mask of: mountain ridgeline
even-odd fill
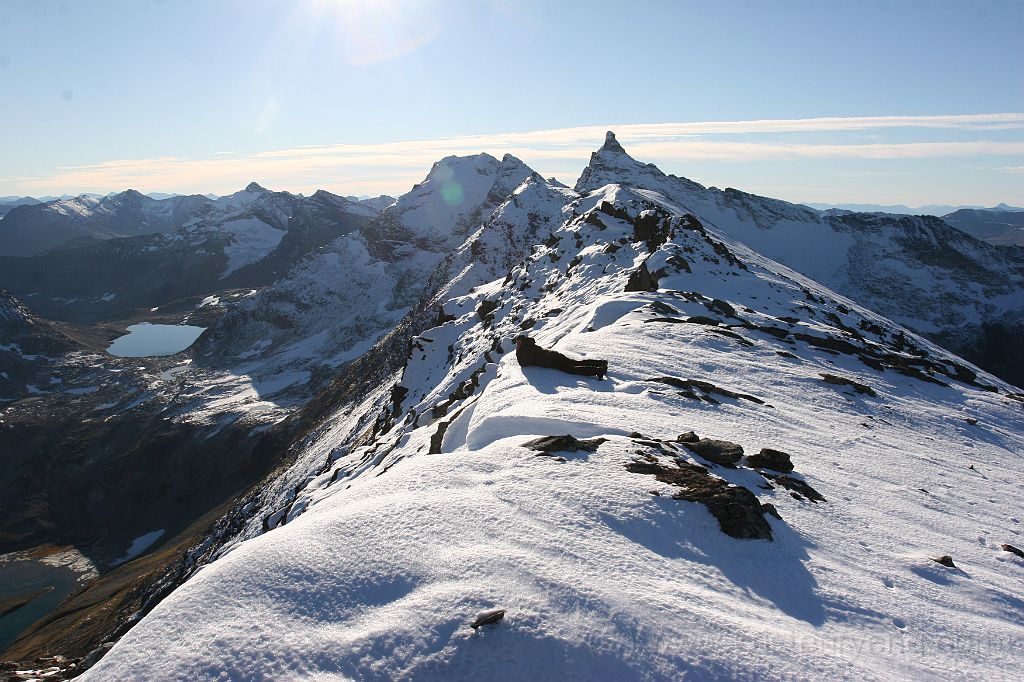
[[[234,289],[263,287],[279,279],[292,265],[312,251],[364,225],[379,212],[380,200],[355,201],[320,190],[308,197],[282,192],[271,192],[252,182],[245,190],[214,200],[201,196],[177,197],[155,200],[132,190],[102,199],[83,197],[15,208],[0,221],[0,284],[31,304],[34,311],[53,319],[89,323],[117,319],[191,298],[201,298]]]
[[[836,220],[798,206],[699,185],[633,161],[610,134],[573,190],[528,174],[500,204],[487,207],[496,159],[445,159],[452,178],[486,178],[465,210],[453,211],[436,176],[331,253],[352,255],[344,261],[315,259],[273,287],[295,292],[332,268],[352,273],[417,268],[420,295],[406,297],[401,275],[384,281],[380,292],[357,287],[333,291],[324,313],[352,297],[398,317],[367,350],[341,365],[330,385],[289,417],[290,445],[280,468],[227,515],[215,546],[190,554],[173,595],[138,622],[88,674],[90,679],[256,677],[278,674],[434,679],[484,677],[659,679],[679,677],[784,679],[812,661],[817,675],[884,680],[893,668],[918,678],[939,670],[982,679],[1022,663],[1012,646],[994,658],[982,642],[1011,642],[1022,624],[1011,585],[1023,569],[1009,541],[1021,532],[1013,501],[1024,482],[1019,465],[1024,394],[851,297],[877,295],[864,280],[898,255],[907,298],[888,305],[923,324],[979,313],[967,299],[950,299],[953,283],[926,292],[923,282],[938,273],[1013,296],[1012,259],[985,263],[990,247],[928,220]],[[328,327],[298,315],[285,325],[272,322],[255,297],[238,305],[237,334],[267,338],[265,363],[295,363],[274,349],[316,348]],[[513,339],[524,333],[565,355],[608,362],[607,379],[520,364]],[[848,287],[845,295],[750,247],[757,240]],[[901,642],[864,655],[836,641],[891,641]],[[841,253],[829,259],[800,251],[813,236]],[[420,222],[415,211],[442,216],[442,222]],[[216,330],[197,352],[214,353]],[[288,296],[268,301],[290,313]],[[961,255],[935,254],[935,241]],[[721,646],[729,637],[758,646]]]
[[[785,677],[809,659],[823,676],[880,679],[895,666],[915,677],[937,668],[973,678],[995,675],[1008,663],[965,641],[1009,641],[1022,625],[1010,584],[1023,570],[1006,546],[1023,531],[1012,501],[1019,497],[1023,369],[1012,341],[1024,328],[1024,255],[1018,247],[988,245],[936,218],[828,211],[700,184],[636,161],[610,132],[573,188],[545,179],[512,155],[449,157],[436,162],[422,183],[395,200],[355,201],[321,191],[307,198],[251,186],[234,195],[198,203],[151,234],[91,231],[88,244],[61,243],[41,253],[0,257],[2,285],[44,317],[82,323],[130,316],[157,307],[198,314],[210,298],[237,291],[185,356],[104,363],[55,326],[38,319],[10,294],[0,300],[0,320],[23,338],[52,342],[47,361],[3,339],[7,360],[37,374],[11,378],[0,434],[12,445],[5,506],[32,510],[0,522],[1,551],[57,540],[77,546],[98,564],[102,576],[7,650],[21,661],[49,651],[93,662],[119,639],[88,679],[317,676],[442,679],[475,676],[561,678]],[[513,340],[522,333],[569,356],[609,361],[606,380],[519,365]],[[167,537],[137,559],[120,564],[131,542],[162,528]],[[834,643],[894,638],[900,642],[869,658]],[[476,630],[473,614],[506,608],[504,620]],[[722,647],[725,638],[758,644],[758,648]],[[67,435],[49,433],[58,414]],[[78,284],[61,284],[60,267]]]

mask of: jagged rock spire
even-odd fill
[[[625,153],[624,149],[618,142],[613,131],[607,131],[604,143],[599,151],[605,151]]]

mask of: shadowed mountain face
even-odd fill
[[[44,386],[53,378],[59,378],[59,373],[53,372],[53,359],[79,347],[76,343],[55,329],[49,324],[37,318],[19,301],[8,292],[0,288],[0,407],[13,400],[25,397],[31,393],[28,387]]]
[[[199,195],[175,197],[157,201],[132,189],[118,194],[100,198],[86,196],[18,206],[8,211],[0,221],[0,256],[32,256],[56,247],[82,245],[115,238],[167,232],[179,227],[187,220],[200,213],[211,204],[211,200]]]
[[[531,169],[510,154],[500,160],[486,154],[463,157],[448,157],[436,163],[425,179],[361,228],[339,238],[299,261],[286,275],[267,288],[232,307],[196,344],[197,363],[220,367],[257,363],[268,373],[288,369],[325,373],[357,357],[393,328],[426,293],[445,285],[457,272],[455,264],[464,268],[475,259],[462,249],[466,241],[526,179],[545,184]],[[518,254],[530,246],[516,235],[507,238]],[[489,256],[481,243],[476,250],[482,261]]]
[[[58,248],[29,257],[0,257],[0,284],[30,303],[38,313],[54,319],[83,322],[118,319],[189,298],[199,299],[232,289],[264,287],[278,279],[303,256],[338,237],[365,225],[377,212],[375,199],[367,205],[320,191],[307,198],[280,192],[270,192],[253,183],[241,192],[212,201],[203,197],[176,197],[157,202],[136,192],[117,205],[143,207],[152,214],[154,204],[164,211],[158,215],[166,229],[157,234],[113,237],[85,246]],[[32,208],[69,229],[83,220],[91,224],[115,216],[120,222],[130,218],[100,201],[82,218],[57,212],[67,201]],[[31,224],[33,214],[10,216],[0,223],[0,234],[12,217]],[[33,223],[33,230],[47,230],[46,224]]]
[[[996,245],[1024,247],[1024,210],[1003,210],[996,209],[961,209],[943,216],[944,221],[962,231],[967,233],[980,240]]]

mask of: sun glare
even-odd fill
[[[336,32],[338,43],[346,61],[353,64],[373,64],[398,58],[409,54],[431,42],[439,35],[441,28],[436,0],[309,0],[315,19]]]

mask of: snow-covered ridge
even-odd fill
[[[501,162],[486,154],[467,157],[448,157],[436,163],[424,181],[394,202],[366,226],[336,239],[299,262],[278,282],[235,307],[197,346],[199,361],[239,367],[241,372],[276,372],[286,367],[323,372],[358,357],[403,318],[428,289],[445,285],[454,274],[453,268],[484,267],[459,249],[470,232],[490,235],[501,228],[481,230],[481,226],[525,179],[548,186],[519,160],[507,155]],[[477,253],[488,252],[501,259],[500,253],[515,252],[487,268],[486,280],[505,273],[513,260],[518,261],[537,235],[540,224],[522,234],[504,230],[505,247],[492,249],[477,247]],[[254,353],[254,343],[265,341]],[[556,214],[564,202],[556,201]],[[462,248],[471,248],[472,239]]]
[[[593,154],[575,189],[588,193],[611,183],[659,193],[675,210],[690,212],[707,225],[855,301],[941,343],[979,363],[998,367],[1003,377],[1020,384],[1024,381],[1024,366],[999,362],[999,355],[1013,353],[1001,339],[1024,331],[1024,251],[1010,247],[999,247],[979,241],[933,217],[854,213],[825,215],[801,205],[727,189],[708,188],[687,179],[665,174],[653,165],[634,161],[610,135],[604,146]]]
[[[439,306],[438,325],[413,337],[402,373],[355,401],[342,405],[303,439],[293,467],[234,544],[145,617],[86,677],[90,679],[330,678],[675,679],[680,677],[782,679],[993,678],[1024,669],[1015,640],[1024,624],[1014,586],[1024,579],[1024,564],[1001,544],[1019,544],[1023,397],[1013,388],[884,317],[751,249],[721,224],[750,199],[726,198],[714,224],[683,203],[709,207],[719,199],[643,166],[619,183],[608,169],[636,170],[610,137],[575,192],[533,179],[526,182],[443,265],[448,282],[413,307]],[[511,339],[525,330],[547,348],[610,362],[606,381],[517,365]],[[771,539],[737,539],[696,492],[694,479],[714,490],[747,490],[745,515],[768,528]],[[592,449],[541,456],[523,445],[541,436],[604,439]],[[729,461],[686,444],[699,437],[742,445],[744,456]],[[761,449],[787,452],[796,471],[785,473],[755,463]],[[519,234],[540,237],[505,273],[485,280],[519,249]],[[503,622],[470,630],[478,611],[506,608]],[[447,241],[445,229],[415,222],[416,233]],[[772,230],[791,219],[780,205]],[[932,560],[952,556],[953,568]]]

